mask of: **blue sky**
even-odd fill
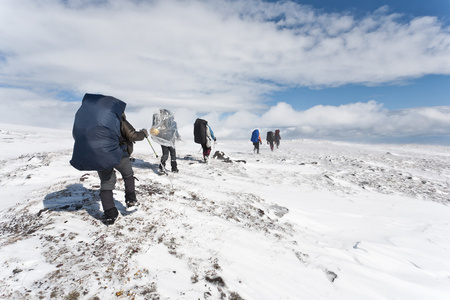
[[[388,83],[376,86],[358,85],[353,84],[330,88],[314,89],[306,87],[289,89],[270,95],[269,106],[279,101],[284,101],[291,104],[295,109],[304,110],[319,104],[326,105],[341,105],[360,101],[365,102],[372,100],[383,103],[385,108],[396,110],[414,107],[433,106],[443,106],[450,105],[449,89],[450,85],[450,75],[429,75],[410,79],[400,83]],[[338,1],[334,0],[298,0],[294,2],[312,6],[330,13],[348,12],[358,16],[362,17],[388,4],[390,12],[402,14],[409,18],[423,16],[438,16],[443,23],[450,24],[450,0],[413,0],[409,1],[399,0],[373,0],[369,1],[351,0]]]
[[[434,106],[448,106],[450,103],[449,91],[450,81],[450,76],[436,75],[429,75],[418,79],[414,79],[402,84],[389,84],[373,87],[362,85],[347,85],[339,87],[318,89],[302,88],[294,88],[272,94],[269,106],[281,101],[289,103],[297,110],[304,110],[319,104],[337,106],[350,103],[359,102],[366,102],[372,100],[383,103],[385,108],[395,110],[415,107]]]
[[[149,120],[154,110],[163,107],[175,111],[181,134],[191,135],[193,121],[198,117],[206,118],[214,125],[218,138],[247,138],[248,132],[257,127],[263,131],[279,127],[286,137],[333,139],[359,141],[448,141],[450,134],[450,103],[446,86],[450,86],[450,0],[412,1],[355,1],[319,0],[297,1],[229,0],[204,1],[200,0],[21,0],[1,0],[0,8],[0,109],[7,112],[0,122],[7,123],[70,129],[84,93],[98,93],[114,96],[126,101],[129,118],[136,127],[149,127]]]
[[[392,11],[399,13],[415,16],[429,16],[427,15],[438,16],[444,18],[450,18],[450,2],[446,0],[411,0],[407,1],[403,0],[372,0],[368,1],[348,0],[336,1],[338,0],[306,0],[298,1],[296,0],[297,3],[312,5],[316,8],[323,9],[328,12],[339,12],[347,10],[350,11],[355,12],[360,15],[364,15],[368,12],[373,11],[385,5],[388,5]]]

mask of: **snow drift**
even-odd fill
[[[73,143],[70,133],[2,125],[0,135],[2,147],[0,177],[2,203],[0,207],[0,298],[5,299],[65,298],[70,299],[161,299],[446,299],[450,293],[450,147],[411,145],[365,145],[306,140],[283,141],[279,149],[271,152],[268,146],[262,144],[261,155],[253,154],[250,141],[219,141],[214,150],[224,151],[208,164],[201,163],[198,145],[187,142],[177,143],[179,174],[157,176],[158,161],[144,142],[136,144],[133,166],[137,177],[136,188],[140,205],[136,211],[127,211],[124,206],[124,184],[119,180],[114,193],[117,206],[122,215],[115,225],[107,227],[100,221],[102,210],[99,198],[99,180],[95,172],[79,172],[69,165]]]

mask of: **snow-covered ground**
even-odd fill
[[[263,143],[260,155],[253,153],[251,141],[219,141],[214,150],[223,151],[232,161],[213,159],[208,164],[200,163],[200,146],[191,142],[191,136],[177,146],[180,173],[162,177],[156,173],[158,162],[146,140],[136,143],[133,163],[140,206],[136,211],[125,211],[123,182],[119,180],[115,192],[116,205],[123,216],[114,225],[107,227],[100,220],[102,209],[99,199],[99,180],[95,172],[80,172],[70,166],[72,141],[71,132],[3,125],[0,129],[0,299],[340,299],[450,299],[450,147],[411,145],[366,145],[307,140],[281,141],[281,147],[273,152]]]

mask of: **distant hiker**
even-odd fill
[[[275,144],[278,150],[279,147],[281,138],[280,134],[280,130],[278,128],[276,131],[275,129],[275,134],[274,138]]]
[[[165,165],[170,153],[171,163],[171,172],[178,172],[176,157],[175,142],[176,140],[180,140],[180,136],[177,129],[177,125],[174,119],[173,113],[166,109],[161,109],[153,114],[153,118],[152,127],[150,131],[151,137],[153,140],[161,145],[163,155],[162,155],[160,163],[159,168],[161,172],[165,172]]]
[[[274,133],[272,131],[268,131],[270,132],[267,132],[267,136],[266,138],[267,144],[270,144],[270,148],[272,152],[274,149]]]
[[[201,144],[203,151],[203,158],[205,162],[207,162],[211,151],[211,143],[212,139],[215,143],[216,142],[216,138],[213,131],[209,125],[207,121],[199,118],[197,118],[194,124],[194,142],[200,144]]]
[[[125,186],[125,200],[127,208],[137,205],[134,173],[131,165],[130,156],[133,151],[133,143],[144,139],[148,134],[146,128],[138,131],[126,120],[125,111],[126,103],[114,97],[101,95],[85,94],[81,106],[75,116],[73,135],[75,141],[71,165],[80,170],[96,170],[101,181],[100,196],[104,212],[104,220],[107,225],[113,225],[119,214],[114,202],[113,193],[116,181],[115,169],[121,173]]]
[[[259,132],[259,131],[260,130],[256,129],[252,132],[251,138],[252,144],[253,142],[254,147],[253,151],[259,154],[259,145],[263,143],[262,142]]]

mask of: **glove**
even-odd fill
[[[218,141],[216,140],[218,139],[214,138],[214,142]]]
[[[144,128],[145,129],[141,129],[141,132],[143,132],[146,138],[147,137],[149,136],[148,130]]]

